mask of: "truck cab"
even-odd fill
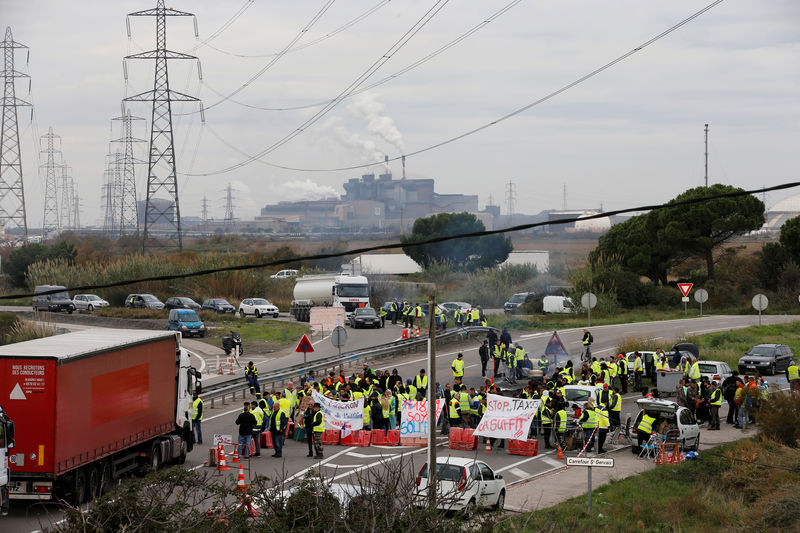
[[[9,480],[8,455],[8,450],[14,446],[13,440],[14,436],[14,423],[10,420],[0,406],[0,513],[4,516],[8,514],[9,506],[8,484]]]
[[[357,276],[341,275],[336,278],[332,288],[333,306],[341,306],[345,308],[345,312],[348,317],[353,313],[356,308],[369,307],[369,287],[367,278],[363,276]]]

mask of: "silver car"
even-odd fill
[[[85,310],[90,312],[96,309],[109,306],[109,302],[93,294],[78,294],[73,297],[73,303],[77,310]]]

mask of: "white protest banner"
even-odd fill
[[[363,398],[346,402],[337,401],[323,396],[315,390],[313,391],[313,401],[321,404],[321,410],[325,416],[325,429],[345,429],[348,431],[358,430],[363,428],[363,416],[364,402]]]
[[[512,398],[491,394],[487,394],[487,408],[474,433],[475,436],[483,436],[497,438],[523,440],[527,439],[531,423],[542,401],[519,398]]]
[[[220,444],[229,446],[232,445],[232,435],[213,434],[213,446],[217,448]]]
[[[401,415],[400,436],[412,438],[427,438],[429,429],[428,416],[428,401],[414,401],[403,399],[401,407]],[[444,405],[444,399],[436,399],[436,419],[438,420]]]

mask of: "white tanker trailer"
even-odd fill
[[[310,308],[315,307],[343,306],[349,316],[356,308],[369,306],[369,287],[367,277],[333,273],[335,274],[308,275],[296,278],[296,282],[293,293],[293,301],[291,302],[290,313],[296,320],[308,322],[310,317]]]

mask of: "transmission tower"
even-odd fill
[[[72,225],[71,222],[72,211],[70,190],[72,181],[71,174],[71,169],[64,161],[61,167],[61,182],[60,186],[61,192],[61,200],[60,202],[61,208],[59,213],[60,217],[59,225],[62,230],[70,229]]]
[[[4,90],[2,102],[2,129],[0,133],[0,224],[7,227],[12,224],[23,229],[23,238],[26,243],[28,239],[28,234],[24,195],[22,164],[19,140],[19,132],[17,116],[17,108],[31,105],[15,96],[15,78],[25,78],[29,76],[14,69],[15,49],[28,49],[25,45],[14,41],[10,27],[7,27],[4,40],[0,44],[4,52],[4,69],[0,74],[4,79]]]
[[[168,59],[198,59],[194,56],[168,50],[166,17],[195,15],[164,7],[164,0],[157,0],[157,6],[152,9],[130,13],[128,17],[152,16],[156,18],[156,46],[154,50],[128,56],[124,59],[150,59],[155,61],[154,89],[126,98],[124,101],[152,102],[151,130],[147,182],[147,189],[143,238],[143,253],[147,251],[148,244],[155,246],[173,246],[177,244],[178,249],[182,251],[182,239],[177,174],[176,169],[171,106],[174,101],[199,101],[197,98],[169,89],[168,66]],[[154,237],[153,230],[157,224],[165,228],[164,240],[160,241],[147,242]],[[195,19],[195,36],[197,36],[197,24]],[[128,37],[131,29],[128,25]]]
[[[231,184],[229,183],[226,189],[226,200],[224,220],[231,223],[235,220],[234,213],[234,204],[233,189]]]
[[[145,119],[138,117],[133,117],[129,111],[120,116],[112,119],[122,121],[122,137],[111,142],[123,143],[122,158],[122,174],[121,189],[119,193],[119,220],[118,229],[120,235],[131,233],[138,236],[139,230],[139,225],[136,192],[136,184],[135,165],[148,163],[134,157],[134,143],[145,142],[147,141],[133,137],[133,121]]]
[[[77,189],[73,182],[71,185],[72,187],[72,203],[74,211],[73,216],[73,228],[78,231],[81,227],[80,218],[80,198],[78,194]]]
[[[55,148],[55,140],[61,137],[53,133],[51,126],[46,134],[40,137],[45,140],[46,148],[43,152],[46,153],[46,162],[42,166],[45,170],[45,192],[44,205],[43,228],[42,238],[45,240],[49,237],[51,233],[57,233],[59,229],[59,220],[57,196],[57,170],[61,165],[56,162],[56,155],[62,152]]]
[[[507,214],[511,217],[513,216],[516,202],[516,185],[513,181],[508,181],[506,185],[506,189],[505,193],[506,199]]]
[[[208,201],[206,196],[204,196],[202,200],[202,214],[201,216],[203,221],[206,222],[208,221]]]
[[[115,232],[116,224],[114,197],[114,183],[115,179],[114,174],[114,164],[112,155],[108,155],[106,159],[106,169],[104,172],[104,179],[102,189],[102,198],[105,209],[104,214],[103,231],[108,237]]]

